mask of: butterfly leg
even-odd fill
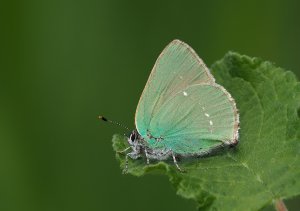
[[[128,170],[128,154],[126,154],[125,161],[125,167],[122,172],[124,174],[126,174]]]
[[[124,168],[122,173],[125,174],[128,172],[128,157],[133,158],[131,159],[136,159],[140,157],[140,156],[136,151],[132,151],[134,152],[127,153],[125,159],[125,168]]]
[[[172,153],[173,161],[175,165],[180,172],[186,172],[180,168],[177,162],[174,152],[172,150]]]
[[[149,165],[149,158],[148,154],[147,149],[144,149],[145,154],[147,162],[147,165]]]
[[[129,150],[131,147],[127,147],[126,149],[118,151],[116,152],[122,154]]]

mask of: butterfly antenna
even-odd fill
[[[129,128],[122,124],[118,122],[113,121],[108,119],[103,116],[99,115],[101,116],[98,116],[99,119],[104,121],[107,122],[111,123],[112,124],[117,125],[124,128],[129,131],[131,131]]]

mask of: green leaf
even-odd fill
[[[187,173],[179,173],[171,161],[163,162],[152,161],[147,167],[144,159],[136,160],[129,160],[129,173],[136,176],[140,176],[149,173],[157,173],[167,175],[180,196],[196,200],[201,210],[258,210],[280,199],[290,198],[300,194],[300,124],[299,117],[300,97],[300,85],[293,74],[280,68],[269,62],[265,62],[259,59],[240,55],[236,53],[228,52],[222,60],[216,62],[211,68],[217,82],[225,87],[232,95],[236,101],[240,114],[240,142],[236,148],[226,149],[216,155],[203,158],[197,158],[179,161],[179,165],[187,171]],[[114,135],[113,140],[113,147],[115,151],[127,148],[127,143],[122,136]],[[116,154],[122,168],[124,168],[124,155]]]

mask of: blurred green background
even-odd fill
[[[114,133],[123,133],[123,130],[99,121],[96,115],[101,114],[123,123],[129,127],[134,129],[134,114],[137,103],[151,69],[159,53],[171,40],[178,38],[190,44],[209,66],[230,50],[272,61],[280,66],[294,71],[300,77],[300,26],[300,7],[297,1],[282,1],[278,0],[256,1],[158,1],[70,0],[34,1],[33,0],[1,2],[1,56],[0,151],[0,210],[122,210],[195,210],[195,202],[179,198],[165,176],[149,176],[138,178],[122,174],[111,146],[111,138]],[[300,200],[294,199],[286,203],[292,211],[300,207]]]

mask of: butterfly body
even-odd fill
[[[174,40],[165,48],[158,58],[152,70],[137,107],[135,118],[136,129],[131,134],[128,140],[132,152],[127,154],[126,161],[129,157],[136,159],[145,155],[149,164],[149,159],[160,160],[165,160],[171,157],[179,170],[181,170],[176,161],[176,156],[181,156],[185,157],[206,155],[217,149],[226,146],[232,146],[238,144],[239,117],[235,102],[234,100],[224,87],[216,83],[214,78],[208,69],[192,48],[183,42],[178,40]]]
[[[132,158],[133,159],[137,159],[145,155],[145,156],[147,160],[147,164],[149,164],[150,160],[166,160],[170,157],[173,157],[173,160],[175,164],[179,171],[183,171],[178,165],[176,159],[175,154],[171,149],[164,147],[153,147],[149,146],[148,142],[143,138],[140,135],[136,130],[133,130],[129,138],[128,137],[128,142],[130,146],[121,152],[123,152],[132,149],[132,151],[131,152],[126,154],[126,161],[125,168],[123,172],[124,173],[126,173],[128,168],[128,157]],[[161,140],[161,138],[155,138],[148,134],[149,138],[154,138],[156,142]]]
[[[139,158],[140,157],[144,155],[146,155],[146,158],[156,160],[165,160],[169,158],[171,154],[171,150],[166,148],[157,148],[149,146],[145,140],[140,136],[136,130],[133,130],[131,134],[129,138],[128,137],[128,142],[132,150],[131,154],[129,156],[134,159],[133,157]]]

